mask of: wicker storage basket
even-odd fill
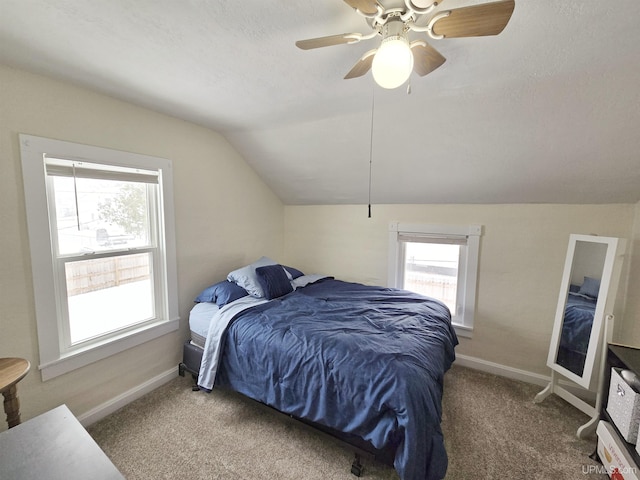
[[[612,368],[607,407],[607,412],[625,440],[630,443],[635,444],[637,443],[640,420],[640,393],[636,392],[632,388],[622,377],[618,368]]]

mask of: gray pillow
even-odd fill
[[[578,293],[596,299],[598,298],[600,287],[600,281],[601,280],[589,277],[584,277],[584,282],[580,289]]]
[[[276,265],[278,263],[267,257],[263,256],[255,262],[233,271],[228,274],[227,280],[234,283],[243,288],[252,296],[260,299],[266,295],[258,279],[256,272],[256,268],[269,265]]]

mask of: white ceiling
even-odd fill
[[[425,77],[412,76],[410,96],[403,87],[389,92],[373,85],[371,74],[351,80],[342,79],[364,52],[376,46],[377,40],[306,51],[295,48],[295,40],[351,32],[367,33],[368,24],[341,0],[179,0],[0,0],[0,62],[64,80],[221,131],[286,204],[365,204],[368,200],[370,148],[372,144],[372,203],[634,203],[640,201],[640,4],[637,0],[518,0],[511,21],[499,36],[435,41],[422,37],[447,58],[446,64]],[[477,0],[444,0],[440,9],[485,3]],[[373,101],[373,142],[370,137]]]

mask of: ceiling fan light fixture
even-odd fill
[[[419,38],[409,42],[409,33],[426,34],[432,39],[437,40],[448,38],[481,37],[499,35],[509,22],[515,7],[515,0],[496,0],[469,6],[433,12],[435,8],[441,4],[443,0],[343,0],[360,15],[365,18],[371,30],[369,34],[355,33],[347,33],[303,40],[295,42],[297,47],[306,50],[342,44],[351,44],[381,36],[380,48],[374,48],[363,54],[344,78],[349,79],[362,77],[372,69],[375,82],[380,86],[387,89],[394,89],[406,83],[414,70],[417,76],[423,77],[443,65],[446,59],[434,48]]]
[[[414,60],[412,51],[401,21],[392,21],[384,26],[383,39],[372,61],[372,72],[374,79],[378,85],[384,88],[389,89],[397,88],[407,81],[413,69]]]
[[[374,79],[379,86],[388,89],[393,89],[399,87],[407,81],[413,69],[414,58],[408,42],[404,39],[388,39],[383,42],[374,57],[372,64],[372,72]]]

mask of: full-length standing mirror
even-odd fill
[[[566,258],[547,364],[552,369],[586,389],[593,390],[595,386],[597,357],[605,314],[612,314],[619,276],[620,254],[619,248],[623,242],[617,238],[586,235],[571,235]]]
[[[548,357],[547,364],[552,370],[552,380],[548,387],[536,396],[535,402],[541,401],[554,392],[589,415],[594,414],[596,408],[590,405],[558,385],[559,376],[565,377],[585,389],[593,391],[597,388],[600,375],[601,356],[604,349],[603,343],[607,340],[604,330],[606,318],[609,323],[613,323],[613,310],[624,251],[624,240],[611,237],[571,234],[569,241]],[[611,332],[613,325],[609,324],[607,331]]]

